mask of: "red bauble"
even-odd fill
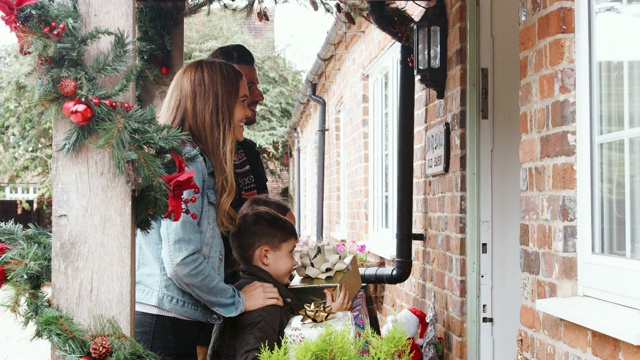
[[[113,109],[116,109],[118,105],[119,104],[115,101],[111,101],[110,107]]]
[[[53,29],[57,27],[57,23],[55,22],[51,22],[50,25],[51,28]]]
[[[79,125],[84,125],[88,124],[91,120],[93,116],[93,110],[91,106],[85,102],[77,99],[73,99],[65,102],[62,107],[63,113],[67,116],[74,122]]]
[[[44,29],[43,27],[43,31],[45,34],[49,34],[51,32],[50,28],[46,27]]]
[[[162,66],[160,69],[160,71],[162,75],[166,75],[170,73],[170,71],[169,67],[165,66]]]
[[[77,88],[77,82],[71,79],[67,78],[63,78],[58,84],[57,87],[60,93],[64,96],[70,97],[75,95]]]
[[[58,28],[59,28],[60,31],[65,31],[66,29],[66,25],[64,24],[60,24]]]
[[[101,104],[101,100],[98,98],[93,98],[92,100],[94,105],[99,106]]]
[[[130,104],[125,102],[122,106],[123,106],[124,110],[129,111],[133,108],[131,106]]]

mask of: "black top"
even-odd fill
[[[266,343],[272,351],[276,345],[280,347],[285,328],[293,312],[293,303],[295,299],[286,286],[275,280],[266,270],[251,264],[243,264],[240,268],[241,280],[234,285],[240,291],[246,286],[255,281],[274,284],[283,300],[285,305],[281,307],[276,305],[267,306],[253,311],[243,313],[234,318],[226,318],[223,323],[220,338],[214,349],[213,355],[214,359],[256,359],[262,345]]]
[[[263,164],[260,153],[257,148],[256,143],[246,137],[243,141],[237,143],[242,149],[248,162],[253,177],[258,194],[268,194],[266,171]],[[225,251],[225,283],[230,284],[236,283],[239,279],[239,275],[237,269],[237,263],[233,255],[228,236],[223,235],[223,240]],[[247,200],[241,196],[241,189],[236,176],[236,194],[231,206],[237,212]]]

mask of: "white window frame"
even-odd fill
[[[640,261],[606,255],[594,254],[592,250],[593,238],[592,211],[597,204],[592,203],[592,182],[591,113],[594,105],[591,99],[591,89],[595,86],[592,82],[590,56],[591,37],[589,23],[590,12],[586,1],[576,1],[576,34],[576,86],[577,182],[578,270],[577,293],[563,284],[558,289],[558,297],[536,300],[536,309],[557,317],[635,345],[640,345],[640,329],[637,325],[640,321],[640,288],[636,285],[640,270]],[[629,39],[629,34],[624,38]]]
[[[599,208],[597,197],[593,194],[592,173],[595,169],[592,164],[593,159],[596,149],[592,149],[592,122],[597,120],[591,117],[597,106],[597,101],[592,98],[592,90],[597,88],[596,80],[591,68],[591,46],[590,39],[593,39],[589,22],[590,11],[587,2],[576,2],[576,22],[578,26],[576,30],[576,69],[577,81],[576,85],[577,135],[577,156],[578,164],[577,168],[578,218],[578,295],[584,295],[635,308],[640,310],[640,286],[631,286],[640,276],[640,261],[614,256],[593,253],[592,247],[595,236],[593,232],[593,226],[595,222],[593,210]]]
[[[373,63],[367,72],[369,79],[369,103],[370,115],[369,126],[370,132],[369,151],[370,155],[369,178],[369,239],[367,245],[369,251],[384,258],[395,259],[396,206],[397,202],[397,142],[398,122],[397,115],[398,109],[399,71],[400,45],[395,42],[383,52]],[[388,191],[389,204],[388,213],[388,226],[384,226],[382,217],[385,215],[383,211],[383,192],[380,173],[383,167],[383,158],[380,153],[383,146],[381,133],[383,132],[382,124],[382,79],[386,74],[388,78],[388,107],[387,112],[389,128],[387,135],[387,142],[389,146],[388,161],[389,182]]]
[[[347,221],[347,214],[348,208],[347,203],[347,183],[348,185],[347,174],[348,169],[347,162],[346,129],[345,131],[346,123],[343,118],[344,114],[344,103],[341,101],[337,107],[335,108],[334,121],[339,127],[339,154],[338,158],[339,166],[339,190],[338,194],[339,198],[339,217],[337,226],[334,232],[330,234],[336,241],[346,241],[348,228]]]

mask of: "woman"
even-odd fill
[[[208,323],[220,323],[222,319],[269,305],[284,305],[275,287],[257,282],[240,291],[224,283],[224,249],[221,232],[228,233],[235,228],[236,212],[230,207],[236,191],[233,168],[236,139],[242,137],[245,118],[251,114],[247,106],[248,90],[242,74],[235,66],[222,61],[198,60],[183,67],[173,79],[159,115],[159,122],[181,129],[191,135],[191,142],[185,147],[199,149],[200,155],[187,164],[187,168],[195,171],[194,182],[202,189],[199,195],[189,191],[184,192],[185,198],[197,197],[196,202],[189,204],[189,210],[199,215],[195,220],[185,215],[175,222],[169,219],[157,220],[148,233],[138,232],[136,244],[136,340],[165,359],[195,359],[199,328]]]

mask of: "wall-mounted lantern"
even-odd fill
[[[448,25],[446,10],[444,0],[436,0],[434,5],[426,9],[423,15],[415,25],[414,30],[414,62],[415,74],[420,76],[420,82],[428,88],[435,90],[437,99],[443,99],[445,90],[447,73],[447,47]]]

